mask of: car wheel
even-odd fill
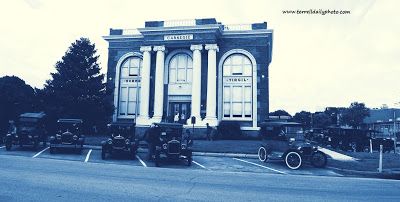
[[[54,154],[55,152],[55,148],[54,147],[50,147],[50,154]]]
[[[311,157],[311,164],[315,167],[322,168],[326,166],[327,164],[327,158],[326,154],[322,153],[324,152],[318,151],[314,153],[313,153]]]
[[[12,145],[9,141],[9,143],[6,143],[5,147],[6,145],[6,150],[9,151],[11,150]]]
[[[191,166],[192,160],[192,156],[188,156],[187,161],[187,166]]]
[[[103,149],[101,154],[102,160],[105,160],[106,158],[106,153]]]
[[[266,149],[264,146],[261,146],[258,151],[258,157],[260,161],[265,162],[267,161],[268,157]]]
[[[294,170],[300,168],[302,164],[302,159],[299,153],[294,151],[287,153],[285,157],[285,162],[286,164],[289,168]]]
[[[155,166],[158,167],[160,166],[160,153],[158,152],[156,152],[155,157],[154,161],[155,159]]]

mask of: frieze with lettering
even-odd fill
[[[224,77],[224,83],[250,83],[252,82],[252,78],[250,77]]]
[[[165,41],[180,40],[193,40],[193,34],[187,34],[185,35],[164,35],[164,39]]]

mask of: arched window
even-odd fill
[[[252,74],[253,66],[249,58],[242,54],[233,54],[226,58],[223,64],[223,119],[251,119],[252,115]]]
[[[120,84],[119,95],[118,118],[132,118],[136,116],[134,115],[139,115],[140,93],[140,76],[142,65],[142,59],[139,57],[129,57],[122,63],[120,71]]]
[[[173,57],[170,61],[169,68],[169,83],[191,83],[192,81],[192,59],[189,55],[182,53],[181,53],[174,56]]]

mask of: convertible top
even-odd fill
[[[57,123],[73,123],[71,124],[76,123],[83,123],[82,119],[58,119]]]
[[[264,122],[260,123],[261,128],[263,126],[271,126],[273,127],[276,126],[274,127],[279,126],[302,126],[302,124],[295,122],[285,122],[283,121],[277,122],[271,121],[273,122]]]
[[[24,113],[19,116],[21,118],[33,118],[40,119],[44,117],[45,115],[45,113],[44,112],[41,112],[37,113]]]

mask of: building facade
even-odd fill
[[[267,117],[269,110],[268,68],[272,57],[272,47],[273,33],[271,29],[267,29],[267,22],[242,25],[224,25],[213,18],[203,19],[172,21],[147,21],[144,28],[128,30],[118,29],[110,29],[109,35],[103,37],[109,44],[107,81],[108,89],[113,91],[112,101],[115,107],[113,121],[134,121],[138,127],[146,127],[155,122],[178,122],[191,125],[191,117],[195,117],[196,121],[193,127],[202,128],[207,123],[211,126],[217,126],[220,121],[237,121],[244,130],[258,130],[258,124]]]
[[[380,109],[371,109],[370,112],[370,116],[364,119],[364,123],[368,129],[373,130],[375,130],[381,132],[384,136],[389,137],[394,137],[394,133],[395,134],[400,137],[400,109],[392,108],[384,108]]]

